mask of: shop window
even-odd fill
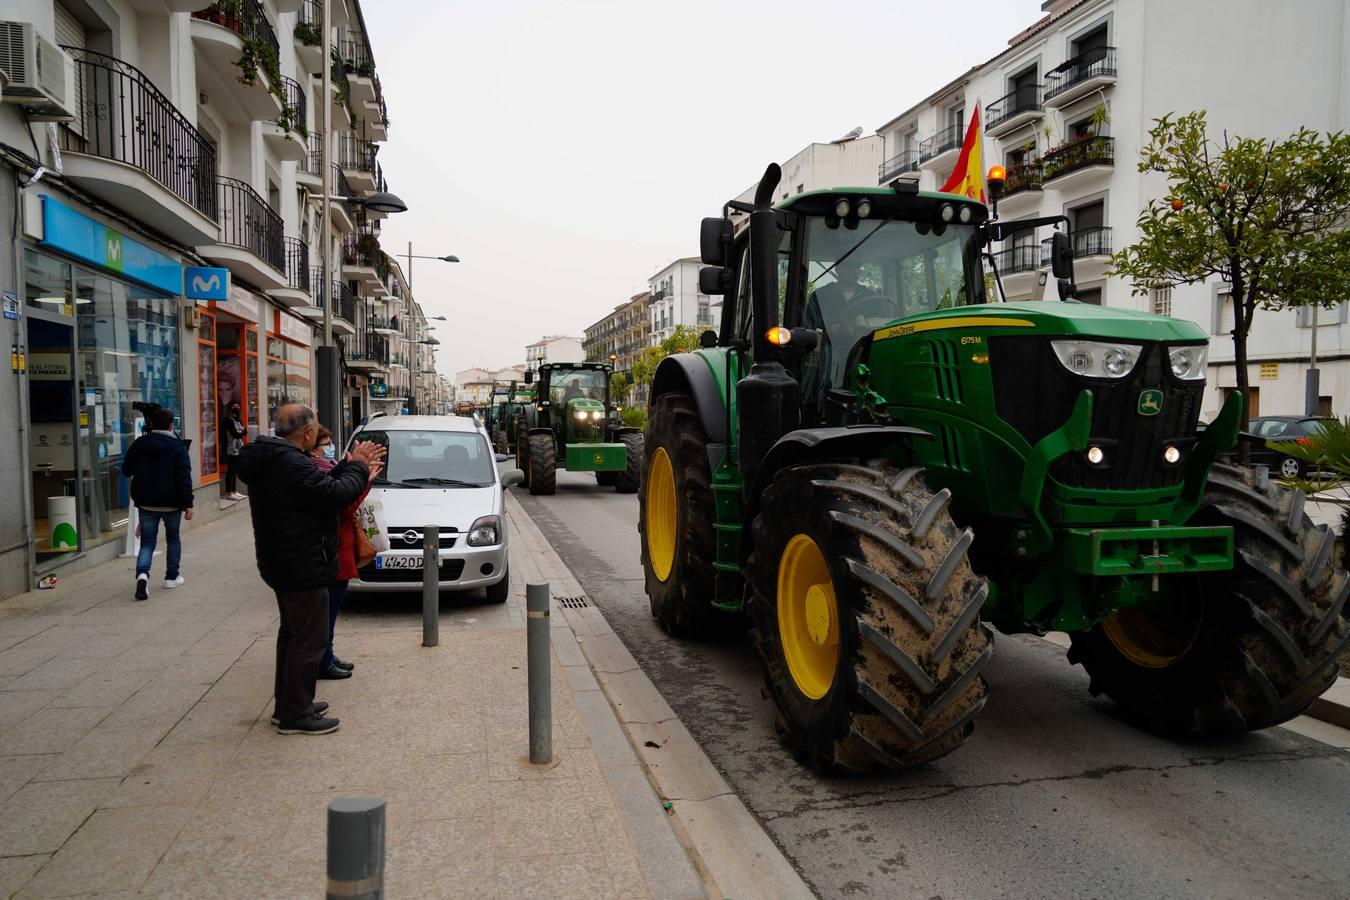
[[[198,380],[199,414],[199,451],[201,482],[205,485],[219,480],[219,423],[217,401],[216,319],[211,313],[202,312],[198,331]]]
[[[270,422],[275,420],[277,410],[286,403],[300,403],[312,405],[312,390],[309,348],[285,340],[270,334],[267,338],[267,393]]]

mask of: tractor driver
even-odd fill
[[[820,330],[823,334],[817,348],[805,357],[802,364],[802,400],[809,405],[818,404],[835,384],[834,367],[842,364],[856,341],[871,331],[870,320],[875,317],[895,317],[895,301],[872,290],[860,282],[862,263],[850,258],[838,263],[833,270],[837,280],[813,291],[807,301],[803,314],[802,327]]]

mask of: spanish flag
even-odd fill
[[[982,164],[980,121],[980,105],[976,103],[955,168],[948,180],[938,189],[943,192],[960,194],[982,202],[987,202]]]

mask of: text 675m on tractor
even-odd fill
[[[622,424],[617,407],[610,399],[611,366],[600,363],[547,363],[539,366],[537,382],[531,369],[525,372],[526,383],[535,385],[534,403],[522,405],[515,428],[517,465],[525,474],[525,483],[532,494],[555,494],[557,469],[594,472],[599,485],[612,486],[620,493],[637,492],[643,455],[643,434],[638,429]]]
[[[654,376],[640,503],[641,553],[652,611],[673,635],[716,629],[723,614],[746,611],[784,735],[800,759],[818,767],[863,771],[902,767],[938,757],[963,743],[987,699],[983,673],[994,647],[986,623],[1006,633],[1064,631],[1071,635],[1070,658],[1089,672],[1092,692],[1110,695],[1135,721],[1162,732],[1230,733],[1270,726],[1299,714],[1336,678],[1336,656],[1350,637],[1345,615],[1350,578],[1332,562],[1333,535],[1304,516],[1302,495],[1272,484],[1265,470],[1216,465],[1217,454],[1234,444],[1244,409],[1236,393],[1200,428],[1208,336],[1190,321],[1073,301],[1073,259],[1064,216],[999,223],[982,202],[905,185],[805,192],[772,207],[779,167],[769,166],[752,206],[735,202],[702,226],[701,292],[725,295],[720,331],[704,333],[701,350],[664,359]],[[1034,227],[1052,227],[1051,267],[1066,300],[1008,303],[986,296],[985,258],[989,244]],[[738,234],[731,216],[749,216]]]

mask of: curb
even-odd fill
[[[626,736],[626,754],[635,754],[668,814],[668,818],[713,897],[811,898],[814,894],[721,775],[609,625],[599,609],[588,605],[573,608],[555,603],[559,597],[586,599],[584,590],[519,503],[507,493],[508,513],[551,584],[555,605],[566,627],[553,626],[557,652],[575,692],[597,683]],[[602,761],[616,748],[595,746]]]

